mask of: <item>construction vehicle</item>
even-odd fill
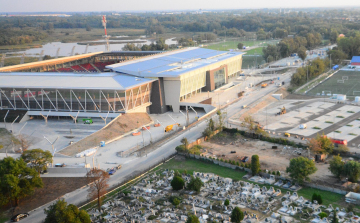
[[[261,85],[261,88],[266,88],[268,84],[266,83],[265,83]]]
[[[280,109],[280,112],[276,113],[275,116],[280,115],[286,114],[286,110],[285,107],[284,107]]]
[[[284,133],[284,136],[289,137],[291,136],[290,133]]]
[[[93,122],[93,120],[89,118],[85,118],[87,119],[83,119],[84,124],[92,124]]]
[[[176,124],[169,125],[165,127],[165,132],[168,132],[172,130],[174,125],[178,125],[176,126],[180,127],[180,124],[178,123],[174,123]]]

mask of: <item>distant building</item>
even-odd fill
[[[353,56],[351,61],[350,64],[352,66],[360,67],[360,56]]]

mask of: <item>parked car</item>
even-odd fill
[[[243,162],[247,162],[249,159],[249,157],[245,156],[240,160]]]
[[[116,171],[116,169],[115,168],[111,168],[108,172],[109,175],[113,175]]]
[[[22,213],[18,214],[14,216],[11,218],[11,222],[16,222],[20,221],[20,220],[25,218],[29,216],[29,214],[27,213]]]
[[[122,168],[122,165],[120,164],[115,168],[118,170]]]
[[[67,165],[64,163],[59,163],[55,164],[55,167],[65,167]]]

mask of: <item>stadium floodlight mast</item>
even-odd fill
[[[108,112],[105,118],[104,118],[100,115],[99,115],[101,118],[105,123],[106,126],[106,120],[109,114],[109,110]]]
[[[44,118],[46,125],[48,121],[48,117],[51,111],[50,109],[47,115],[48,116],[44,116],[41,112],[40,115]]]
[[[74,121],[76,125],[77,123],[77,118],[79,114],[80,111],[78,111],[76,116],[74,118],[70,113],[69,115]]]
[[[49,143],[52,147],[53,154],[52,152],[53,157],[54,157],[56,151],[54,147],[55,142],[57,141],[59,137],[58,137],[52,142],[48,139],[44,136],[46,135],[43,135],[43,136]],[[52,168],[53,166],[53,158],[52,159]]]
[[[14,135],[13,126],[13,125],[19,117],[19,115],[18,115],[11,124],[11,130]]]
[[[6,127],[6,118],[9,112],[9,109],[4,117],[5,129]]]

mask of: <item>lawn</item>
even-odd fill
[[[263,55],[263,50],[262,52],[263,47],[257,47],[259,48],[255,48],[247,51],[243,51],[247,54],[245,55]]]
[[[196,160],[194,159],[186,159],[185,161],[181,161],[174,159],[176,158],[172,159],[160,167],[163,169],[168,169],[177,170],[182,173],[185,169],[188,173],[193,173],[193,171],[200,172],[209,173],[213,173],[218,175],[222,177],[226,177],[231,178],[235,180],[241,180],[244,175],[246,175],[246,172],[237,170],[233,170],[226,167],[219,166],[214,164]]]
[[[219,43],[211,44],[205,47],[206,48],[216,50],[221,50],[225,51],[231,49],[237,49],[237,46],[240,42],[244,44],[244,46],[249,47],[257,45],[262,46],[262,45],[265,46],[268,44],[275,44],[276,41],[270,40],[272,41],[267,40],[269,41],[248,41],[234,40],[230,40],[228,41],[224,41]],[[262,53],[262,50],[261,51]]]
[[[316,193],[321,195],[323,201],[323,205],[329,206],[327,205],[331,204],[335,207],[341,207],[341,201],[344,201],[344,195],[339,194],[327,191],[325,191],[308,187],[304,187],[306,188],[303,188],[298,191],[298,195],[311,200],[313,193]]]

